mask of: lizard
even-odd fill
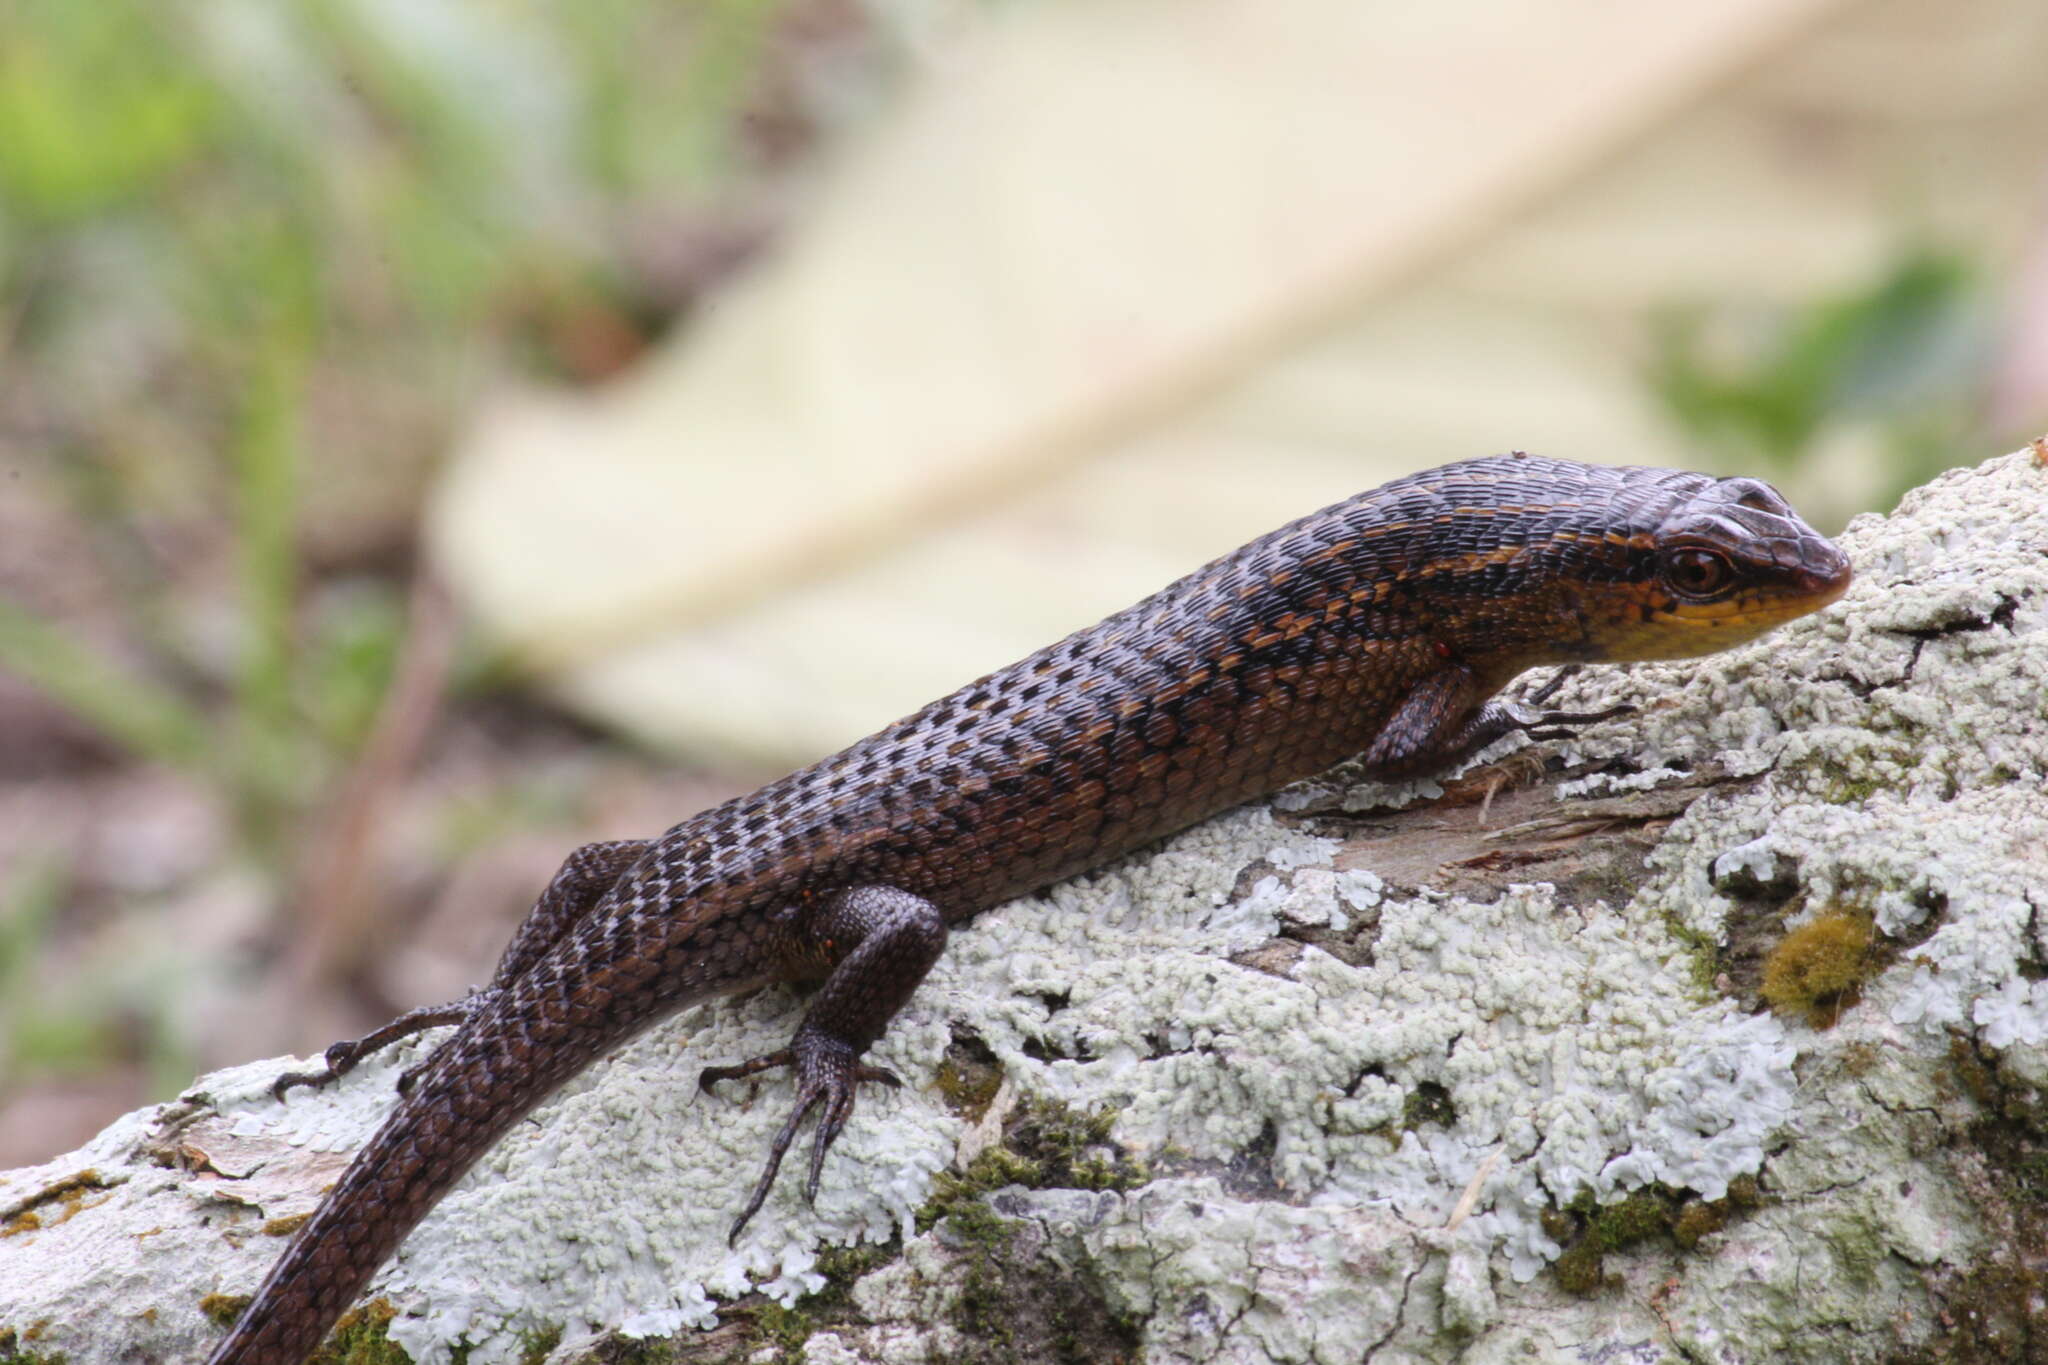
[[[1513,452],[1413,473],[1289,523],[1099,622],[977,680],[835,754],[646,839],[590,843],[572,852],[515,932],[488,985],[459,1001],[413,1010],[363,1038],[330,1046],[321,1071],[281,1075],[272,1089],[333,1084],[369,1053],[430,1027],[455,1026],[399,1083],[400,1101],[280,1255],[210,1365],[299,1365],[412,1229],[498,1139],[567,1080],[652,1024],[695,1002],[783,981],[817,986],[786,1048],[701,1072],[701,1086],[787,1067],[795,1100],[730,1231],[733,1243],[761,1207],[804,1120],[816,1111],[803,1192],[810,1197],[862,1083],[901,1084],[863,1059],[942,951],[950,930],[984,909],[1072,876],[1353,756],[1369,777],[1396,778],[1437,772],[1513,732],[1551,740],[1629,709],[1534,711],[1496,695],[1529,667],[1696,657],[1742,642],[1836,600],[1853,576],[1848,558],[1762,481],[1657,468],[1582,464]]]

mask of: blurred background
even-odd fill
[[[1302,512],[1420,466],[1503,450],[1762,474],[1830,531],[1946,467],[2009,449],[2048,426],[2048,15],[2034,0],[1726,0],[1715,7],[1520,0],[1002,0],[17,0],[0,11],[0,1166],[49,1157],[212,1066],[321,1045],[483,979],[512,927],[568,848],[589,839],[648,834],[812,758]]]

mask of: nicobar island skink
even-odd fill
[[[806,1191],[853,1109],[857,1083],[897,1079],[861,1060],[943,950],[949,926],[1358,754],[1377,777],[1436,771],[1512,730],[1549,738],[1608,714],[1529,713],[1491,697],[1534,664],[1685,658],[1728,647],[1835,600],[1851,580],[1848,560],[1761,481],[1648,468],[1597,467],[1518,454],[1463,462],[1403,478],[1298,520],[1196,571],[1124,611],[966,686],[845,750],[651,838],[586,845],[569,856],[513,938],[488,986],[455,1004],[414,1011],[361,1040],[329,1048],[324,1072],[279,1078],[278,1086],[331,1083],[372,1050],[434,1025],[458,1025],[400,1085],[401,1100],[289,1245],[212,1359],[213,1365],[297,1365],[434,1204],[508,1129],[571,1077],[653,1023],[696,1001],[783,981],[822,982],[785,1050],[702,1073],[701,1084],[789,1066],[796,1099],[731,1235],[759,1209],[803,1117],[817,1110]]]

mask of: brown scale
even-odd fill
[[[1834,600],[1849,582],[1848,562],[1762,483],[1665,470],[1599,467],[1516,455],[1465,462],[1407,477],[1301,519],[1195,572],[1123,612],[974,683],[835,755],[647,840],[586,845],[571,855],[515,935],[490,984],[461,1002],[413,1011],[363,1039],[330,1047],[323,1072],[281,1077],[276,1087],[330,1084],[375,1048],[439,1023],[460,1026],[399,1083],[403,1098],[274,1267],[212,1362],[297,1365],[425,1213],[507,1129],[580,1069],[689,1002],[782,980],[822,981],[787,1049],[747,1063],[705,1070],[701,1084],[789,1065],[797,1099],[731,1235],[758,1210],[801,1120],[819,1108],[805,1192],[852,1109],[858,1081],[897,1079],[860,1061],[942,950],[949,926],[1354,755],[1385,777],[1440,769],[1514,729],[1547,739],[1602,715],[1530,714],[1489,698],[1523,669],[1542,663],[1681,657],[1724,648]]]

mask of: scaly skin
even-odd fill
[[[1463,462],[1398,480],[1280,528],[1100,623],[967,686],[837,754],[647,840],[587,846],[573,854],[516,935],[491,984],[462,1003],[413,1012],[362,1041],[329,1049],[328,1070],[278,1084],[329,1084],[370,1050],[435,1023],[461,1024],[401,1085],[404,1097],[274,1267],[211,1365],[298,1365],[413,1227],[499,1137],[574,1074],[633,1035],[690,1003],[780,980],[823,980],[788,1050],[703,1074],[703,1083],[790,1064],[798,1101],[733,1236],[759,1206],[800,1120],[821,1105],[808,1182],[851,1111],[857,1081],[896,1079],[859,1062],[942,950],[948,926],[1358,754],[1382,777],[1434,771],[1515,728],[1546,736],[1594,716],[1527,715],[1488,698],[1533,664],[1685,657],[1733,645],[1836,599],[1850,580],[1848,561],[1760,482],[1656,469],[1597,467],[1517,455]]]

